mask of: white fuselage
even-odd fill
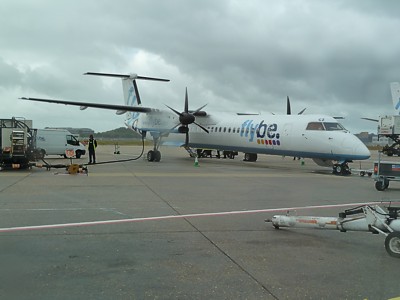
[[[327,160],[346,161],[368,159],[371,153],[358,138],[346,130],[332,117],[321,115],[243,115],[220,113],[195,118],[197,123],[208,129],[209,134],[194,124],[189,125],[189,147],[196,148],[241,151],[239,152],[303,157]],[[153,137],[159,137],[161,131],[161,143],[170,145],[183,146],[185,142],[185,134],[179,133],[177,129],[171,130],[179,123],[178,116],[167,111],[160,111],[144,114],[137,114],[126,120],[126,124],[133,130],[150,133]],[[322,124],[323,128],[315,128]]]

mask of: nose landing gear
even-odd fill
[[[332,173],[336,175],[342,175],[340,176],[350,175],[351,173],[350,169],[347,162],[343,162],[345,163],[338,163],[333,165],[333,169]]]

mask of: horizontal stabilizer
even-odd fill
[[[87,72],[83,74],[85,75],[102,76],[108,77],[112,77],[130,79],[151,80],[156,81],[161,81],[168,82],[171,80],[167,79],[157,78],[152,77],[140,76],[136,74],[132,73],[133,74],[121,74],[105,73],[91,72]]]

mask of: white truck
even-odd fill
[[[36,148],[41,150],[40,152],[43,159],[45,155],[60,155],[66,157],[66,150],[73,150],[76,158],[79,158],[86,153],[85,146],[72,134],[68,130],[62,129],[37,129],[36,138]]]

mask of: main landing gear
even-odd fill
[[[244,161],[253,162],[257,161],[257,153],[245,153],[244,155],[244,159],[243,159]]]
[[[147,159],[149,162],[156,161],[154,162],[159,162],[161,159],[161,152],[158,150],[149,150],[147,154]]]
[[[338,163],[333,165],[333,169],[332,173],[336,175],[343,175],[341,176],[350,175],[351,173],[351,172],[347,162],[342,162],[344,163]]]
[[[153,140],[154,146],[153,150],[149,150],[147,154],[147,160],[150,162],[160,162],[161,158],[161,153],[158,149],[160,145],[161,139],[161,137],[154,137],[153,135]]]

